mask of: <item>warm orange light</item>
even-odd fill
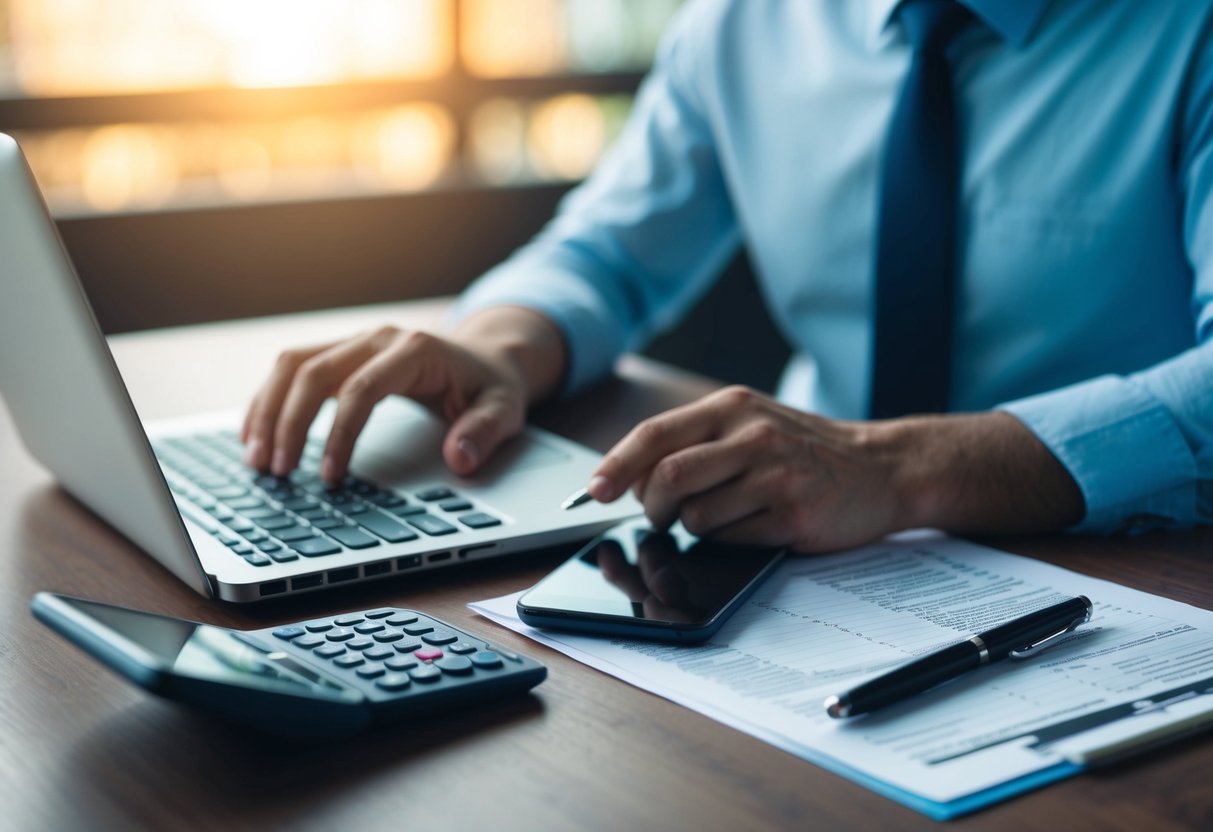
[[[448,112],[434,105],[417,104],[400,107],[381,116],[365,119],[357,130],[354,146],[355,157],[360,175],[370,184],[379,187],[414,189],[430,184],[446,170],[454,135],[454,127]]]
[[[463,0],[464,8],[461,50],[465,64],[471,73],[482,77],[528,76],[553,72],[565,67],[567,48],[565,4],[556,0]]]
[[[521,102],[509,99],[495,99],[486,102],[476,109],[472,115],[470,126],[470,151],[477,171],[483,179],[491,184],[505,184],[522,179],[525,170],[526,156],[526,114]]]
[[[96,130],[84,143],[81,156],[82,171],[81,188],[88,203],[98,210],[114,210],[132,206],[151,207],[159,204],[171,194],[171,171],[174,166],[171,143],[153,128],[134,125],[116,125]]]
[[[324,84],[373,78],[430,77],[443,73],[452,62],[452,0],[9,0],[13,72],[20,88],[33,95],[64,95],[131,92],[225,85],[248,87]]]
[[[560,178],[573,179],[586,176],[601,153],[605,142],[605,126],[602,112],[597,102],[589,95],[571,94],[556,97],[540,104],[534,110],[530,127],[532,162],[539,173]]]

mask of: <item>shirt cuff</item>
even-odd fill
[[[1192,525],[1196,518],[1196,464],[1193,454],[1168,409],[1137,382],[1122,377],[1106,376],[999,406],[1016,417],[1034,433],[1068,470],[1083,493],[1086,505],[1085,516],[1072,530],[1104,533],[1122,531],[1136,532],[1157,528],[1174,528]]]
[[[566,346],[568,363],[559,394],[563,396],[578,392],[609,374],[619,356],[625,351],[626,335],[618,322],[618,316],[598,293],[577,277],[562,269],[530,262],[524,266],[507,261],[479,278],[458,299],[450,314],[449,323],[456,323],[483,309],[498,306],[520,306],[536,311],[551,320],[561,332]]]

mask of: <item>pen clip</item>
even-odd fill
[[[1029,658],[1053,645],[1057,641],[1090,619],[1090,611],[1089,609],[1065,626],[1039,640],[1017,649],[1011,650],[1008,654],[1010,658],[1018,660]]]

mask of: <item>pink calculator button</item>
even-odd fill
[[[422,661],[432,661],[441,658],[443,655],[442,649],[432,648],[424,648],[414,651],[413,655],[418,659]]]

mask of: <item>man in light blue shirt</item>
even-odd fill
[[[950,46],[961,148],[956,300],[949,414],[864,422],[870,396],[874,258],[882,144],[911,52],[893,0],[706,0],[689,3],[674,22],[617,145],[535,240],[471,287],[459,301],[459,325],[445,338],[387,329],[345,343],[287,353],[250,410],[245,430],[249,463],[284,473],[295,466],[305,427],[325,397],[338,390],[339,415],[326,455],[327,475],[338,477],[374,400],[395,392],[432,403],[452,421],[443,452],[455,471],[470,472],[523,423],[526,405],[559,390],[575,392],[608,373],[617,357],[677,320],[744,243],[774,319],[795,351],[776,400],[734,388],[643,423],[609,453],[589,489],[607,501],[632,486],[659,526],[680,518],[692,532],[813,551],[861,543],[900,528],[928,525],[959,532],[1035,531],[1069,527],[1100,532],[1213,522],[1213,3],[1196,0],[1096,3],[1079,0],[966,0],[976,20]]]

